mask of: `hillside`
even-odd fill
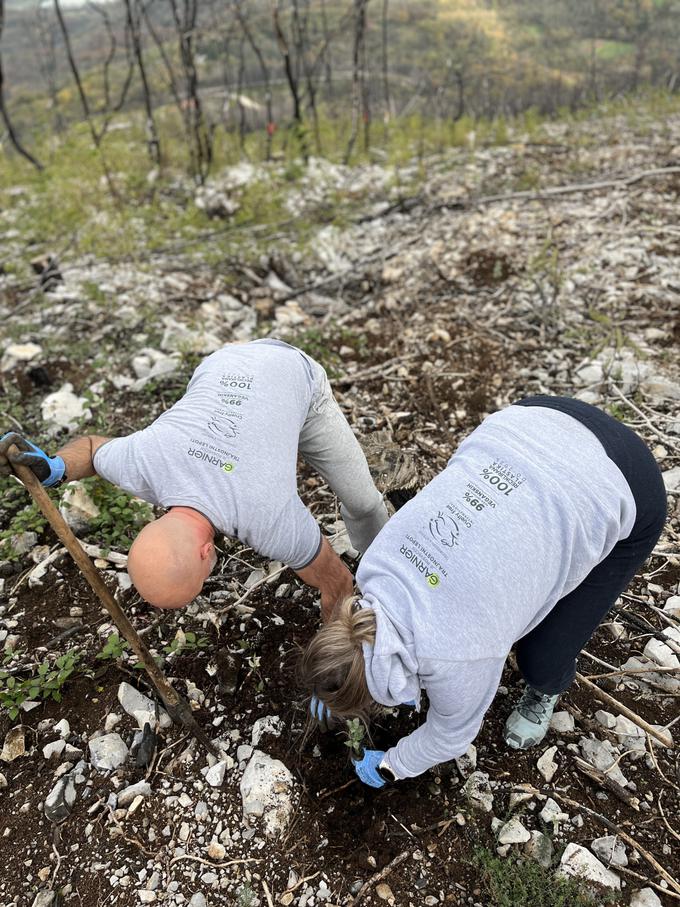
[[[303,736],[307,704],[294,679],[294,654],[319,624],[316,597],[291,573],[225,538],[215,575],[198,600],[181,613],[154,612],[137,597],[125,569],[130,536],[150,512],[102,483],[86,481],[86,492],[96,505],[79,530],[116,597],[222,754],[218,761],[178,727],[161,727],[151,761],[139,768],[127,749],[141,744],[126,683],[151,694],[145,676],[63,549],[15,483],[3,479],[0,517],[5,557],[0,585],[0,638],[7,654],[2,671],[0,837],[11,858],[0,864],[0,901],[18,905],[238,905],[519,905],[673,905],[680,895],[678,750],[661,745],[654,732],[677,737],[680,635],[680,294],[678,208],[680,189],[680,112],[671,99],[661,111],[643,103],[525,131],[519,122],[503,144],[484,144],[473,134],[463,146],[402,161],[344,166],[326,160],[235,163],[218,171],[201,190],[180,176],[159,184],[116,170],[113,182],[133,200],[121,215],[99,175],[86,173],[79,156],[50,179],[26,170],[0,189],[0,388],[4,423],[51,447],[78,432],[129,433],[143,427],[179,397],[200,357],[226,342],[273,335],[300,345],[325,365],[344,413],[364,441],[383,431],[415,461],[422,486],[485,415],[530,393],[577,394],[634,427],[653,449],[669,491],[669,521],[654,553],[587,648],[578,670],[616,700],[605,705],[582,680],[562,698],[552,732],[536,751],[508,752],[500,732],[521,683],[510,662],[469,758],[376,792],[355,780],[341,732]],[[269,832],[256,807],[244,815],[243,779],[254,749],[282,762]],[[355,567],[333,496],[310,470],[303,470],[300,494],[351,567]],[[576,844],[600,859],[605,885],[592,896],[552,873]],[[388,746],[421,718],[404,709],[378,718],[374,741]],[[125,750],[119,766],[106,770],[93,754],[105,734],[119,735]],[[647,732],[619,712],[616,702],[647,723]],[[55,669],[52,688],[38,679]]]

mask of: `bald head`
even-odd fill
[[[205,580],[215,565],[216,557],[213,542],[213,529],[208,520],[199,513],[189,508],[172,508],[166,515],[144,527],[135,540],[130,550],[128,562],[128,572],[140,595],[149,603],[160,608],[178,608],[190,603],[200,592]]]

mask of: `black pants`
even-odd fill
[[[594,433],[610,458],[619,468],[629,485],[636,505],[636,519],[629,536],[618,542],[605,559],[596,566],[577,588],[561,599],[536,627],[516,643],[515,650],[519,668],[528,684],[542,693],[555,694],[566,690],[575,678],[576,658],[612,606],[652,551],[661,533],[667,514],[666,494],[660,470],[647,446],[634,432],[612,417],[589,404],[570,398],[543,396],[534,396],[519,401],[517,405],[547,407],[561,411],[577,420]]]

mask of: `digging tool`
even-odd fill
[[[219,758],[219,753],[195,719],[187,702],[174,690],[142,641],[127,616],[117,603],[102,579],[101,575],[88,556],[37,478],[29,468],[13,463],[12,468],[80,569],[85,578],[140,661],[163,702],[168,713],[174,722],[183,725],[212,754]],[[14,445],[9,452],[10,462],[20,452]]]

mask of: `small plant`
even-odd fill
[[[206,637],[199,637],[193,632],[184,632],[180,628],[169,646],[164,647],[165,654],[177,654],[183,651],[188,651],[190,652],[204,649],[209,646],[210,640]]]
[[[99,515],[91,521],[88,535],[96,536],[98,541],[105,547],[122,549],[128,551],[138,531],[153,518],[153,510],[150,504],[134,498],[109,483],[95,477],[82,480],[88,493],[99,510]]]
[[[18,659],[17,653],[11,653],[4,658],[0,670],[0,707],[5,708],[11,720],[16,718],[23,703],[28,701],[52,699],[61,703],[63,687],[79,666],[81,653],[74,649],[52,659],[46,658],[37,666],[13,667],[11,663]],[[28,677],[22,677],[22,672],[32,670]]]
[[[36,504],[31,502],[14,514],[10,521],[7,529],[0,530],[0,557],[4,560],[15,561],[24,556],[13,547],[13,540],[20,536],[25,532],[35,532],[39,537],[43,532],[47,522]]]
[[[252,907],[256,902],[257,898],[254,890],[250,884],[247,882],[241,886],[236,893],[236,901],[237,907]]]
[[[476,849],[471,861],[479,873],[479,880],[489,899],[497,907],[534,907],[539,904],[543,907],[595,907],[596,903],[603,904],[601,900],[596,902],[576,880],[556,878],[552,870],[544,868],[533,860],[509,857],[500,858],[488,849],[480,847]]]
[[[119,633],[111,633],[108,637],[103,649],[96,655],[96,659],[104,660],[108,659],[117,660],[121,658],[130,648],[126,640],[120,638]]]
[[[352,758],[361,759],[364,753],[364,741],[366,734],[366,728],[361,718],[347,719],[347,739],[344,744],[350,749]]]

